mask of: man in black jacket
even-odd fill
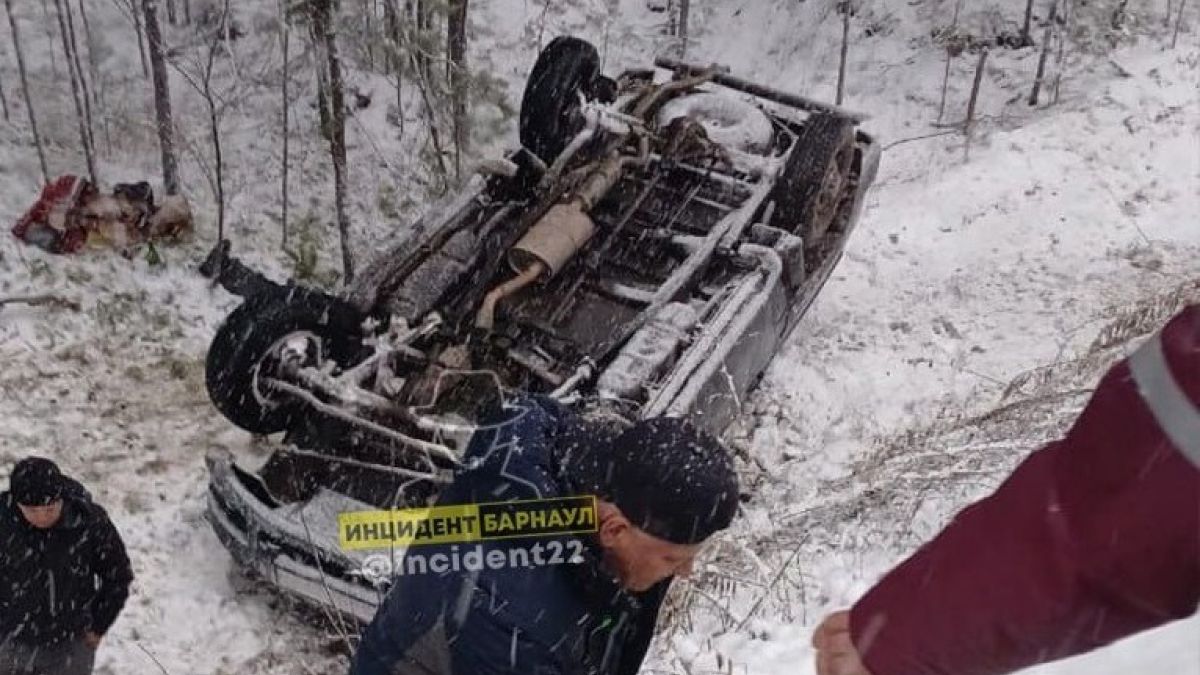
[[[94,651],[124,605],[133,576],[123,542],[103,508],[93,503],[88,492],[77,482],[62,475],[58,467],[49,459],[30,457],[17,462],[10,477],[10,491],[0,494],[0,675],[86,675],[92,671]]]

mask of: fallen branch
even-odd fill
[[[963,126],[963,122],[953,125],[954,129],[946,131],[902,139],[898,140],[884,146],[882,150],[886,150],[901,144],[909,142],[927,139],[959,133],[959,129]]]
[[[45,305],[68,308],[74,311],[81,311],[81,306],[78,301],[73,299],[51,294],[40,294],[42,295],[19,296],[0,297],[0,308],[9,304],[25,304],[31,306],[38,306]]]

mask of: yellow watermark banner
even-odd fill
[[[560,498],[454,505],[408,509],[345,512],[338,515],[339,543],[346,550],[376,549],[431,544],[466,543],[509,538],[591,533],[597,531],[596,498],[592,495]]]

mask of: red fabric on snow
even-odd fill
[[[1108,371],[1067,436],[1031,454],[992,495],[964,509],[938,536],[887,575],[851,609],[852,638],[873,675],[997,675],[1095,649],[1126,636],[1194,613],[1200,603],[1200,469],[1166,438],[1137,389],[1124,360]],[[1172,319],[1162,333],[1168,366],[1182,389],[1200,409],[1200,305],[1194,305]]]
[[[73,208],[88,185],[86,181],[74,175],[62,175],[44,186],[38,200],[17,222],[11,230],[14,236],[24,241],[30,228],[36,224],[48,226],[48,219],[55,206],[63,202],[70,202],[66,205]],[[87,236],[86,231],[81,227],[68,227],[60,235],[53,252],[58,253],[71,253],[81,249],[86,242]]]

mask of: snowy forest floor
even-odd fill
[[[1200,56],[1189,31],[1174,51],[1153,35],[1101,55],[1073,54],[1058,105],[1030,108],[1024,102],[1037,50],[999,51],[992,57],[979,107],[985,116],[967,160],[959,133],[889,146],[866,212],[840,267],[746,406],[746,417],[729,435],[756,495],[730,533],[719,538],[694,581],[679,585],[647,670],[656,673],[811,673],[808,633],[826,611],[848,605],[878,576],[938,530],[958,509],[995,486],[1018,461],[1069,421],[1104,368],[1184,301],[1200,299],[1200,156],[1197,152]],[[201,458],[209,448],[230,447],[252,465],[267,455],[214,412],[203,389],[203,359],[208,339],[236,299],[202,281],[192,269],[214,237],[213,208],[200,187],[191,195],[204,219],[194,242],[162,250],[165,267],[102,253],[52,258],[4,236],[0,242],[0,295],[51,291],[80,300],[82,311],[10,305],[0,311],[0,467],[32,452],[52,456],[83,481],[109,510],[129,546],[137,578],[130,603],[100,652],[97,673],[341,673],[337,634],[306,620],[273,594],[243,591],[229,576],[229,558],[201,517],[207,477]],[[694,16],[691,56],[785,88],[831,99],[838,23],[809,2],[707,4]],[[929,2],[866,13],[878,32],[852,51],[847,104],[873,114],[866,126],[889,143],[934,132],[943,53],[920,39],[928,20],[948,3]],[[533,54],[528,34],[540,19],[547,36],[570,29],[612,46],[607,69],[647,62],[663,42],[642,0],[581,3],[587,11],[546,13],[538,6],[493,0],[474,4],[477,60],[517,83]],[[253,237],[273,199],[259,147],[254,104],[232,112],[232,232],[247,258],[280,276],[286,267],[268,237]],[[1040,668],[1039,675],[1147,672],[1200,673],[1195,619],[1072,662]],[[14,222],[35,195],[36,163],[20,126],[0,124],[0,223]],[[155,175],[153,146],[145,141],[107,159],[126,178]],[[367,175],[383,121],[365,115],[350,143]],[[946,119],[961,118],[974,59],[960,58],[954,66]],[[297,163],[317,167],[320,148],[310,139]],[[617,8],[619,20],[598,23],[597,13]],[[51,154],[61,167],[71,153],[60,147]],[[365,242],[384,235],[361,226]],[[314,184],[329,175],[313,168]]]

